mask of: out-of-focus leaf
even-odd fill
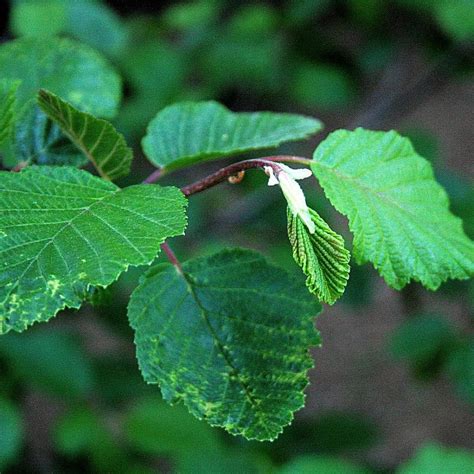
[[[455,385],[460,396],[469,402],[474,404],[474,338],[471,338],[451,353],[448,360],[447,369],[448,374]]]
[[[0,45],[0,79],[11,81],[21,81],[17,90],[16,124],[10,139],[3,143],[1,151],[6,166],[13,167],[19,164],[81,165],[85,161],[59,130],[57,126],[50,123],[36,105],[36,96],[39,89],[43,87],[63,97],[81,110],[100,116],[109,117],[114,116],[121,97],[121,86],[120,79],[108,63],[93,50],[86,46],[69,40],[54,38],[47,39],[31,38],[23,38]]]
[[[67,24],[65,31],[79,40],[83,43],[88,44],[108,56],[115,57],[122,53],[127,43],[127,30],[119,15],[111,8],[107,6],[105,2],[94,0],[74,0],[64,2],[67,6]]]
[[[0,337],[0,352],[16,376],[25,383],[33,385],[43,391],[57,396],[78,397],[83,397],[91,393],[94,387],[94,380],[93,371],[90,360],[76,339],[70,334],[63,331],[50,328],[36,328],[20,336],[13,333]]]
[[[77,408],[65,414],[65,415],[58,420],[53,432],[53,437],[56,449],[62,454],[68,457],[77,457],[81,455],[86,455],[88,460],[95,469],[96,472],[129,472],[127,468],[128,461],[124,451],[119,445],[118,441],[105,425],[103,420],[94,412],[85,408]]]
[[[21,81],[17,91],[18,103],[20,107],[36,97],[37,92],[41,88],[47,89],[64,98],[82,110],[103,117],[111,117],[115,115],[121,96],[121,89],[120,78],[108,63],[92,49],[85,45],[70,40],[57,38],[45,39],[24,38],[7,42],[0,46],[0,78]]]
[[[180,273],[170,264],[159,265],[151,269],[133,294],[129,306],[129,320],[136,333],[137,355],[142,373],[147,382],[159,384],[164,398],[169,402],[182,401],[196,417],[206,419],[210,424],[223,427],[232,434],[240,434],[249,439],[267,440],[276,438],[293,417],[293,412],[302,406],[307,379],[307,370],[313,365],[307,349],[320,341],[313,327],[313,319],[321,307],[297,279],[292,278],[282,270],[270,264],[258,253],[246,250],[232,249],[184,263]]]
[[[251,474],[263,472],[259,468],[264,465],[268,468],[269,462],[264,455],[258,456],[250,450],[233,449],[225,445],[221,440],[217,431],[206,424],[202,421],[198,421],[188,413],[183,406],[171,406],[156,398],[148,397],[135,402],[125,416],[124,433],[126,441],[132,450],[140,454],[168,457],[178,472],[185,474],[220,474],[224,472],[243,472]]]
[[[276,474],[370,474],[369,470],[341,459],[325,456],[308,456],[310,455],[298,457],[287,464],[276,470]]]
[[[75,3],[62,0],[13,0],[11,7],[10,20],[10,30],[17,36],[44,37],[53,36],[62,32],[67,24],[67,3]]]
[[[78,110],[57,96],[41,88],[38,97],[38,104],[46,115],[57,124],[61,129],[92,163],[102,177],[108,180],[114,180],[129,174],[133,155],[133,151],[128,147],[124,138],[109,122],[97,118],[92,115]]]
[[[274,32],[278,26],[279,19],[277,11],[269,5],[263,4],[257,4],[253,5],[246,5],[240,8],[233,16],[230,20],[228,26],[229,34],[235,37],[240,37],[247,38],[252,37],[256,40],[264,38],[265,36]]]
[[[315,21],[328,7],[331,3],[331,0],[288,0],[285,13],[284,18],[288,22],[290,26],[298,26]]]
[[[356,95],[355,90],[350,78],[345,71],[335,66],[322,64],[302,64],[295,70],[293,82],[291,83],[289,92],[295,101],[306,108],[334,109],[348,107],[354,100]]]
[[[425,445],[417,452],[413,458],[397,469],[396,474],[446,474],[450,473],[469,474],[474,472],[474,454],[467,450],[456,448],[447,448],[435,443],[430,443]]]
[[[399,360],[406,360],[412,364],[423,364],[428,362],[435,357],[441,352],[448,352],[456,340],[456,334],[452,327],[444,317],[436,315],[427,314],[423,314],[410,319],[405,322],[392,334],[390,344],[390,350],[393,356]]]
[[[174,101],[182,99],[183,90],[187,90],[185,81],[189,66],[186,56],[182,54],[174,48],[162,42],[145,39],[140,43],[133,42],[121,56],[120,63],[124,76],[129,84],[131,95],[126,101],[116,122],[119,130],[134,138],[141,138],[145,133],[147,124],[156,114],[160,110]]]
[[[172,170],[195,163],[238,154],[254,150],[273,147],[285,142],[301,140],[319,131],[322,127],[321,122],[315,119],[299,115],[264,112],[248,113],[233,113],[219,103],[212,101],[206,102],[185,102],[172,105],[159,112],[149,125],[147,133],[143,141],[143,150],[152,163],[167,170]]]
[[[352,21],[367,27],[371,27],[376,25],[381,22],[381,18],[386,10],[386,5],[383,1],[377,0],[348,0],[348,7],[352,15]]]
[[[205,80],[210,85],[212,90],[222,94],[236,89],[245,94],[263,95],[279,91],[285,78],[281,65],[284,57],[285,49],[285,43],[274,35],[266,35],[256,41],[251,38],[222,34],[217,40],[208,45],[200,63],[201,73]]]
[[[5,398],[0,397],[0,469],[4,469],[14,462],[22,447],[23,441],[23,424],[20,413],[14,404]]]
[[[203,28],[207,27],[215,21],[221,8],[219,0],[200,0],[198,1],[175,4],[171,4],[162,15],[161,21],[165,27],[173,30],[184,31],[192,30],[196,28]]]
[[[127,413],[125,419],[125,436],[128,444],[136,451],[144,454],[159,455],[167,455],[177,458],[196,455],[200,452],[209,454],[214,453],[222,449],[221,442],[218,437],[218,432],[202,421],[197,420],[187,412],[183,406],[171,406],[156,398],[145,398],[135,403]]]
[[[280,460],[289,460],[296,454],[311,454],[315,453],[329,455],[341,455],[345,453],[366,450],[374,445],[379,437],[379,431],[374,423],[368,418],[356,413],[331,411],[322,414],[315,419],[307,420],[300,420],[288,428],[284,433],[271,447],[271,453]]]
[[[474,39],[474,2],[471,0],[437,0],[434,11],[437,19],[443,29],[454,39],[458,41],[470,41]]]

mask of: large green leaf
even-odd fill
[[[4,43],[0,47],[0,78],[22,80],[17,92],[18,100],[20,107],[36,97],[37,93],[40,88],[48,89],[84,111],[103,117],[113,117],[116,113],[121,96],[121,86],[120,79],[114,70],[102,57],[89,47],[71,40],[54,38],[48,39],[41,39],[24,38]]]
[[[474,244],[464,233],[461,220],[450,213],[448,197],[442,187],[435,181],[431,165],[415,152],[409,140],[400,136],[395,132],[377,132],[358,129],[354,131],[339,130],[333,133],[315,150],[312,169],[333,205],[342,213],[348,216],[350,228],[354,234],[353,250],[356,260],[360,263],[371,261],[391,287],[400,289],[412,279],[420,282],[426,287],[433,290],[448,278],[466,279],[474,274]]]
[[[293,256],[295,260],[307,276],[306,284],[309,290],[318,297],[320,301],[332,304],[343,295],[349,276],[350,268],[349,264],[350,258],[350,253],[344,246],[344,239],[332,230],[324,220],[313,210],[309,209],[311,218],[315,225],[315,232],[311,234],[303,221],[288,208],[287,212],[288,224],[288,235],[293,251]]]
[[[48,116],[52,120],[57,123],[62,130],[95,166],[101,176],[106,179],[113,180],[129,174],[133,155],[132,150],[128,147],[124,138],[109,122],[95,117],[90,114],[80,111],[50,92],[43,89],[39,91],[38,102],[41,108]]]
[[[12,330],[21,331],[33,323],[47,320],[66,307],[79,307],[89,286],[108,286],[128,266],[150,263],[159,251],[160,245],[166,238],[182,234],[186,223],[184,209],[186,201],[177,188],[139,185],[121,189],[84,171],[72,168],[32,167],[20,173],[0,172],[0,253],[2,257],[0,277],[0,334]]]
[[[303,139],[319,131],[323,126],[318,120],[303,116],[265,112],[251,113],[234,113],[218,103],[210,101],[207,102],[185,102],[172,105],[160,111],[150,123],[143,144],[144,152],[153,164],[168,170],[175,169],[198,162],[237,154],[253,150],[274,147],[285,142]]]
[[[129,306],[129,322],[136,332],[137,355],[142,373],[147,382],[159,384],[164,398],[171,402],[181,400],[196,417],[205,419],[212,425],[221,426],[231,433],[242,435],[249,439],[267,440],[274,439],[293,418],[293,412],[303,406],[304,397],[303,390],[308,382],[306,372],[313,364],[307,348],[319,342],[313,326],[313,317],[320,311],[320,306],[301,283],[253,251],[234,249],[186,262],[180,271],[167,263],[151,269],[133,294]]]
[[[1,79],[0,82],[0,145],[11,137],[15,120],[16,102],[16,91],[19,85],[19,81],[12,81]]]

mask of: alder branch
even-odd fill
[[[200,180],[181,188],[181,190],[186,197],[203,191],[218,184],[239,173],[248,169],[257,168],[262,168],[266,166],[277,168],[276,162],[283,162],[303,164],[307,166],[313,161],[306,158],[293,156],[279,155],[277,156],[273,156],[247,160],[232,164],[219,170],[212,174]]]

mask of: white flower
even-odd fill
[[[303,191],[296,181],[306,178],[312,175],[311,169],[293,169],[285,165],[279,163],[272,166],[265,166],[264,171],[269,177],[268,185],[271,186],[279,184],[288,203],[289,208],[294,215],[298,215],[311,233],[315,233],[315,225],[311,218]]]

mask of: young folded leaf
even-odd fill
[[[353,254],[359,263],[371,261],[390,286],[401,290],[411,279],[421,282],[426,288],[434,290],[448,278],[467,279],[474,275],[474,244],[463,231],[462,221],[450,212],[447,194],[435,180],[431,165],[415,152],[409,140],[392,131],[388,132],[368,131],[360,128],[353,131],[340,130],[333,133],[319,145],[314,154],[312,169],[332,204],[349,219],[350,230],[354,233]]]
[[[142,143],[144,152],[153,164],[168,170],[177,169],[194,163],[237,154],[259,149],[275,147],[286,142],[300,140],[308,137],[322,129],[321,122],[313,118],[292,114],[263,112],[251,113],[234,113],[219,103],[212,101],[206,102],[184,102],[171,105],[160,111],[150,123]]]
[[[65,307],[79,308],[90,286],[107,287],[130,265],[150,264],[166,238],[183,234],[186,223],[185,209],[186,200],[178,188],[143,185],[131,186],[123,189],[81,170],[67,167],[44,167],[28,167],[20,173],[0,172],[0,323],[0,334],[13,330],[20,332],[35,322],[46,321]]]
[[[320,301],[333,305],[343,295],[349,276],[350,268],[349,264],[350,258],[350,253],[344,246],[343,238],[332,230],[324,220],[312,209],[308,209],[315,228],[314,233],[310,233],[303,221],[288,208],[287,212],[288,222],[288,235],[293,251],[293,257],[307,277],[306,284],[310,292],[316,295]]]
[[[50,119],[57,123],[61,129],[92,163],[103,178],[113,180],[129,174],[133,156],[133,152],[127,145],[125,139],[109,122],[95,117],[90,114],[80,111],[51,92],[41,89],[38,95],[38,104]]]
[[[255,252],[241,249],[230,249],[213,255],[185,262],[180,270],[169,264],[159,265],[149,271],[133,294],[129,306],[129,321],[134,330],[139,364],[145,380],[150,383],[159,384],[164,398],[170,402],[182,400],[192,414],[237,435],[242,435],[249,439],[268,440],[276,438],[284,426],[291,422],[294,412],[303,406],[308,369],[313,365],[308,349],[320,341],[312,323],[321,306],[306,290],[302,284]]]

